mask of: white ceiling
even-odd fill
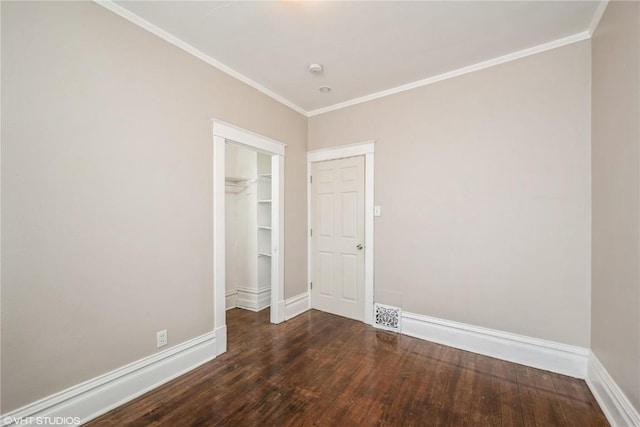
[[[597,1],[468,1],[462,2],[296,1],[116,1],[117,5],[145,20],[231,70],[262,90],[284,100],[306,113],[314,113],[331,106],[426,79],[512,53],[568,37],[572,40],[586,37],[601,4]],[[306,69],[310,63],[322,63],[325,72],[315,76]],[[333,88],[329,94],[320,93],[318,89],[322,84]]]

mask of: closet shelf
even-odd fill
[[[271,201],[269,198],[268,200],[266,199],[264,200],[258,200],[258,203],[271,203]]]
[[[226,178],[225,176],[225,181],[228,182],[236,183],[241,182],[248,181],[251,179],[247,177],[239,177],[227,176]]]
[[[247,189],[249,187],[244,185],[226,184],[225,187],[225,192],[228,193],[240,193]]]
[[[271,254],[266,252],[258,252],[258,256],[271,257]]]
[[[269,226],[258,226],[258,229],[269,230],[273,229]]]
[[[272,176],[272,174],[270,173],[263,173],[258,175],[261,177],[266,178],[271,178]]]

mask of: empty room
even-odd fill
[[[601,426],[640,427],[640,1],[7,1],[0,1],[1,140],[0,145],[0,426]]]

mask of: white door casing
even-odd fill
[[[214,318],[214,328],[216,340],[217,354],[226,352],[226,338],[225,257],[225,147],[227,142],[232,142],[243,146],[248,149],[271,155],[272,183],[272,233],[271,252],[272,256],[271,283],[271,323],[279,323],[284,321],[285,310],[284,291],[284,160],[286,145],[280,142],[218,120],[213,120],[213,243],[214,247],[213,274]]]
[[[364,156],[359,156],[342,159],[313,163],[313,173],[311,208],[312,222],[313,283],[311,291],[312,308],[362,321],[364,318]]]
[[[307,153],[307,165],[308,179],[307,184],[308,228],[311,232],[312,224],[312,210],[311,206],[312,188],[310,180],[314,163],[357,156],[364,156],[365,162],[365,180],[364,223],[364,300],[363,321],[368,324],[373,324],[374,278],[374,157],[375,141],[364,142],[311,151]],[[308,280],[309,284],[313,281],[315,266],[312,247],[312,238],[308,240]],[[308,293],[311,295],[311,288]]]

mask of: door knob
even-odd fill
[[[359,244],[355,247],[359,250],[362,250],[363,249],[363,245],[362,244]]]

